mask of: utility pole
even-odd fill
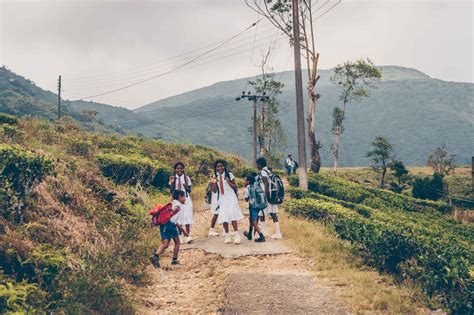
[[[59,75],[58,82],[58,112],[57,114],[58,118],[58,122],[60,121],[61,117],[61,75]]]
[[[474,156],[472,156],[471,167],[471,174],[472,184],[471,189],[473,193],[474,191]]]
[[[304,189],[308,190],[306,153],[304,118],[303,92],[302,81],[301,64],[300,45],[299,38],[300,40],[299,25],[299,17],[298,0],[292,0],[293,40],[294,52],[295,74],[296,105],[297,123],[298,154],[299,162],[299,166],[298,170],[299,176],[299,186]]]
[[[269,97],[265,95],[265,91],[262,95],[251,95],[251,92],[248,92],[248,94],[245,94],[245,91],[242,91],[242,95],[236,98],[236,102],[244,98],[247,98],[248,100],[253,102],[253,150],[252,154],[253,158],[253,162],[252,164],[255,168],[256,166],[257,152],[257,101],[260,100],[262,101],[269,100]]]

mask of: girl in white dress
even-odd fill
[[[182,162],[177,162],[174,167],[175,174],[170,177],[169,186],[170,184],[171,194],[176,190],[182,190],[185,194],[186,200],[181,214],[177,223],[185,227],[186,232],[188,235],[185,239],[185,243],[191,243],[192,239],[190,235],[190,225],[194,224],[193,215],[193,204],[190,196],[191,190],[191,182],[190,177],[186,175],[184,171],[185,167]]]
[[[214,175],[211,176],[212,191],[211,212],[218,214],[217,221],[218,224],[223,224],[225,235],[225,243],[231,243],[231,235],[229,232],[229,223],[231,223],[233,228],[234,242],[235,244],[239,244],[241,240],[240,233],[238,230],[238,221],[244,218],[244,217],[239,206],[238,199],[236,194],[237,190],[237,184],[236,186],[234,175],[227,170],[227,163],[223,160],[217,160],[214,164]]]

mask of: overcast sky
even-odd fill
[[[240,0],[157,0],[153,1],[57,0],[42,1],[0,0],[1,38],[0,61],[13,71],[30,79],[44,89],[55,90],[57,75],[62,74],[65,97],[72,99],[98,94],[119,88],[166,72],[189,61],[214,46],[209,45],[226,39],[242,31],[259,17]],[[326,70],[349,59],[369,57],[378,65],[397,65],[415,68],[433,77],[450,81],[473,82],[473,2],[469,0],[393,1],[374,0],[370,1],[343,0],[340,4],[315,23],[318,36],[317,46],[320,53],[320,67]],[[276,46],[270,62],[275,71],[291,70],[293,59],[288,42],[277,34],[267,22],[263,21],[215,51],[172,73],[121,91],[92,99],[101,102],[133,108],[170,96],[221,81],[244,77],[258,73],[257,65],[262,50],[272,43]],[[320,13],[337,1],[330,0]]]

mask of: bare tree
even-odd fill
[[[313,172],[319,172],[321,165],[321,158],[318,150],[323,146],[320,142],[316,140],[314,123],[317,101],[320,97],[320,94],[316,93],[314,89],[319,78],[317,71],[318,67],[319,55],[315,48],[315,33],[313,23],[316,19],[314,13],[326,5],[329,1],[327,1],[317,8],[313,8],[313,4],[311,0],[301,0],[300,11],[300,16],[297,17],[301,31],[299,41],[304,52],[304,56],[307,62],[307,69],[308,81],[306,89],[308,98],[307,129],[310,151],[310,167]],[[277,28],[283,32],[289,39],[291,45],[294,40],[292,32],[292,6],[291,1],[283,0],[245,0],[245,2],[250,8],[266,18]],[[329,9],[340,3],[339,1]]]

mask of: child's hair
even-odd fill
[[[253,175],[247,175],[246,178],[247,182],[248,181],[250,185],[253,185],[255,182],[255,176]]]
[[[178,200],[181,196],[185,196],[185,192],[181,190],[175,190],[173,193],[173,198],[174,200]]]
[[[182,162],[178,162],[174,164],[173,168],[175,171],[178,166],[182,166],[183,170],[185,167],[185,166]]]
[[[225,178],[227,178],[230,182],[230,175],[228,170],[227,169],[227,162],[224,160],[216,160],[214,163],[213,167],[215,176],[217,177],[218,173],[217,170],[217,166],[219,163],[223,165],[224,166],[224,170]]]
[[[268,167],[268,170],[272,172],[272,168],[270,167]]]
[[[267,162],[265,158],[263,157],[261,157],[256,160],[256,164],[261,166],[262,168],[267,166]]]

